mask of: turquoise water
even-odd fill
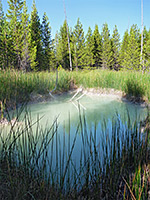
[[[139,122],[146,116],[146,109],[128,102],[124,102],[112,96],[85,96],[78,101],[68,102],[72,96],[71,94],[64,94],[66,95],[57,96],[55,100],[43,103],[37,103],[28,105],[27,109],[28,111],[27,120],[30,116],[30,126],[29,126],[28,122],[24,123],[24,117],[26,113],[23,111],[20,118],[21,124],[16,128],[16,132],[24,128],[24,137],[25,138],[20,140],[19,148],[23,148],[20,152],[24,155],[23,151],[25,151],[27,155],[33,152],[32,146],[29,141],[24,142],[26,138],[30,138],[36,146],[34,150],[35,156],[36,158],[31,160],[32,163],[36,162],[38,163],[39,169],[41,164],[46,166],[45,170],[47,174],[51,173],[54,177],[52,178],[55,180],[63,174],[65,170],[69,156],[70,156],[69,165],[67,169],[67,173],[71,174],[75,168],[77,169],[81,169],[81,165],[84,165],[89,155],[94,152],[95,147],[97,149],[98,153],[101,157],[101,165],[105,164],[106,156],[109,156],[111,147],[111,143],[115,133],[116,135],[116,140],[120,140],[125,141],[127,136],[126,131],[129,126],[134,128],[134,123],[135,119]],[[46,149],[37,162],[35,161],[42,150],[40,149]],[[8,132],[9,127],[5,127],[5,131]],[[130,130],[128,133],[128,137],[130,137]],[[42,141],[46,137],[45,143]],[[84,175],[84,169],[81,174]],[[130,121],[126,120],[130,117]],[[24,127],[33,127],[31,128],[26,128]],[[121,141],[120,145],[123,145]],[[19,137],[23,138],[23,136]]]
[[[136,115],[137,116],[141,118],[142,118],[145,111],[146,110],[138,105],[136,105],[128,102],[124,102],[112,96],[85,96],[81,99],[80,99],[79,103],[76,101],[69,102],[71,95],[67,94],[69,95],[64,95],[58,96],[55,100],[43,103],[38,103],[29,105],[28,107],[33,119],[37,119],[37,115],[44,118],[40,121],[43,125],[46,123],[52,124],[56,117],[58,118],[59,125],[68,124],[69,117],[71,120],[71,124],[75,124],[78,122],[79,114],[85,114],[89,128],[94,122],[98,123],[104,119],[107,120],[105,121],[110,120],[116,116],[116,113],[118,113],[123,121],[125,121],[127,112],[128,109],[131,119],[134,120]]]
[[[85,115],[87,125],[88,129],[92,129],[95,125],[97,126],[105,121],[108,125],[109,127],[109,122],[113,122],[111,121],[114,120],[119,117],[123,124],[127,123],[126,122],[127,116],[129,113],[131,121],[134,121],[136,117],[138,120],[142,120],[144,115],[145,115],[145,108],[143,108],[138,105],[133,104],[128,102],[124,102],[112,96],[84,96],[78,103],[77,101],[69,102],[71,95],[67,94],[69,95],[63,95],[59,96],[54,100],[49,102],[43,103],[38,103],[29,105],[29,110],[31,114],[33,121],[36,121],[37,117],[42,117],[41,122],[42,126],[48,125],[50,126],[57,117],[57,121],[59,125],[60,130],[64,125],[67,130],[71,124],[71,133],[76,128],[79,122],[79,118],[80,114],[81,116]]]
[[[105,138],[109,137],[111,141],[113,125],[117,121],[115,120],[119,120],[120,126],[119,124],[120,137],[122,137],[122,134],[128,126],[128,121],[127,119],[129,114],[130,120],[130,125],[134,126],[135,119],[140,122],[144,117],[146,112],[145,108],[143,108],[138,105],[133,104],[128,102],[124,102],[114,97],[110,96],[85,96],[81,99],[80,99],[79,103],[75,101],[71,102],[68,102],[72,95],[67,94],[69,95],[59,96],[53,101],[42,103],[33,104],[29,106],[29,110],[30,110],[33,121],[36,121],[37,117],[41,118],[40,123],[42,128],[46,127],[50,127],[56,118],[57,120],[58,128],[57,133],[61,144],[63,149],[63,144],[64,136],[65,134],[65,144],[67,144],[70,139],[70,148],[72,146],[76,131],[79,123],[80,127],[78,133],[78,134],[73,152],[74,159],[77,161],[77,158],[79,154],[80,150],[83,146],[83,141],[82,134],[87,134],[89,138],[91,133],[94,134],[96,129],[96,135],[97,139],[96,143],[98,146],[103,139],[103,143],[106,143]],[[82,130],[83,133],[81,133],[81,128]]]

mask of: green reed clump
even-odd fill
[[[145,91],[142,85],[143,84],[140,84],[137,80],[131,79],[129,80],[127,80],[126,85],[126,87],[125,92],[130,95],[132,95],[136,97],[144,97],[145,93]]]
[[[118,71],[100,70],[95,70],[91,71],[86,70],[88,71],[73,72],[73,76],[76,84],[79,86],[81,85],[86,88],[112,88],[126,92],[128,94],[137,96],[141,96],[141,97],[145,96],[149,99],[150,99],[149,90],[148,88],[150,87],[150,76],[148,73],[142,74],[141,72],[129,71],[122,71],[116,72]]]
[[[6,71],[0,71],[0,99],[3,103],[5,99],[8,104],[8,102],[12,102],[19,103],[24,102],[30,99],[30,94],[33,92],[39,94],[47,94],[52,90],[55,88],[56,80],[56,73],[54,72],[48,73],[50,72],[34,72],[24,73],[20,71],[8,70]],[[57,91],[65,91],[69,90],[70,85],[70,77],[69,73],[65,73],[64,71],[60,71],[58,80]]]
[[[112,120],[112,130],[108,129],[106,121],[103,121],[102,128],[99,132],[96,123],[94,129],[89,130],[85,114],[81,115],[81,110],[79,113],[79,122],[77,127],[75,133],[71,133],[71,129],[67,130],[64,125],[63,137],[59,133],[59,126],[57,117],[51,126],[47,126],[43,129],[40,123],[40,117],[34,123],[28,111],[22,118],[21,113],[24,108],[19,108],[17,112],[17,117],[18,121],[8,127],[0,127],[0,199],[7,199],[75,199],[132,199],[134,194],[135,199],[148,199],[149,177],[149,173],[148,169],[150,148],[149,144],[149,131],[147,128],[142,134],[140,125],[138,121],[131,122],[129,115],[126,123],[124,125],[117,114],[117,120]],[[73,155],[76,148],[78,149],[78,159],[74,159]],[[76,146],[77,139],[82,140],[81,147]],[[73,134],[73,140],[70,139]],[[70,127],[72,123],[69,121]]]
[[[5,71],[1,70],[0,73],[0,101],[4,102],[5,98],[7,102],[23,102],[30,98],[30,95],[32,92],[44,95],[49,93],[51,91],[56,87],[54,93],[67,91],[75,85],[79,87],[81,86],[85,88],[112,88],[116,90],[120,90],[124,92],[128,95],[133,96],[144,98],[150,100],[150,75],[147,73],[143,74],[139,72],[131,71],[119,71],[119,72],[107,70],[91,70],[75,71],[71,72],[63,70],[59,70],[58,75],[58,82],[56,85],[56,72],[32,72],[24,73],[20,71],[9,70]]]

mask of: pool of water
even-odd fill
[[[30,118],[29,123],[32,128],[26,129],[28,122],[24,125],[24,121],[20,130],[24,128],[24,134],[20,138],[18,147],[23,149],[19,153],[23,155],[34,152],[35,157],[30,160],[32,163],[36,163],[35,167],[42,165],[46,166],[46,173],[51,173],[53,179],[57,179],[65,173],[65,169],[70,174],[72,170],[70,169],[81,169],[81,165],[84,167],[89,155],[93,155],[89,159],[96,159],[93,154],[95,147],[97,150],[99,155],[101,155],[101,165],[105,165],[105,159],[109,156],[112,142],[115,133],[115,137],[116,144],[118,140],[126,141],[126,137],[130,137],[130,131],[127,133],[129,126],[134,128],[134,123],[135,119],[139,122],[146,116],[146,109],[128,102],[124,102],[112,96],[85,96],[78,101],[70,102],[71,94],[64,94],[66,95],[57,96],[55,100],[43,103],[30,104],[27,109],[30,114]],[[25,112],[22,112],[20,119],[24,120]],[[34,143],[35,147],[34,150],[31,143]],[[8,126],[4,130],[8,132]],[[121,141],[119,149],[123,143]],[[84,169],[81,174],[84,175]],[[29,139],[31,141],[25,141]]]
[[[29,110],[31,113],[34,120],[39,116],[39,117],[43,117],[43,119],[41,119],[41,124],[52,124],[55,119],[57,118],[60,125],[61,126],[65,124],[66,126],[68,123],[70,118],[71,122],[71,126],[76,126],[79,120],[79,114],[85,114],[87,123],[89,127],[90,128],[93,124],[102,122],[104,119],[107,121],[111,120],[116,117],[116,113],[117,114],[121,117],[120,118],[124,123],[126,121],[127,113],[131,116],[131,120],[134,120],[137,116],[142,119],[145,112],[145,109],[137,105],[128,102],[124,102],[118,99],[114,96],[84,96],[79,102],[75,101],[69,102],[71,95],[67,94],[66,95],[56,96],[58,97],[54,100],[49,102],[32,104],[28,106]]]

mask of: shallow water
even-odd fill
[[[28,106],[30,113],[31,111],[32,119],[36,121],[37,117],[42,117],[42,119],[40,120],[43,127],[45,126],[45,124],[51,125],[56,118],[57,118],[57,122],[59,123],[60,128],[65,125],[65,127],[69,126],[71,123],[72,131],[76,127],[79,122],[79,115],[85,115],[88,128],[91,129],[96,124],[103,123],[104,119],[107,123],[110,121],[112,121],[112,119],[117,119],[117,114],[122,122],[122,123],[126,123],[127,116],[129,113],[131,121],[135,121],[135,118],[139,118],[139,120],[142,120],[144,115],[145,115],[145,109],[137,105],[128,102],[124,102],[114,96],[84,96],[79,102],[75,101],[69,102],[70,98],[73,97],[69,94],[58,96],[57,96],[55,100],[49,102],[32,104]]]
[[[85,96],[81,99],[80,99],[79,103],[75,101],[71,102],[68,102],[72,96],[68,94],[67,95],[57,96],[56,100],[45,103],[39,103],[30,105],[29,107],[30,113],[31,111],[33,121],[36,121],[37,117],[44,117],[40,120],[40,124],[44,127],[46,126],[50,127],[54,120],[57,118],[58,129],[58,133],[62,142],[63,138],[64,131],[66,134],[70,134],[71,145],[75,135],[78,124],[82,121],[83,133],[86,129],[87,134],[94,133],[96,128],[97,136],[100,140],[102,133],[107,132],[107,133],[111,139],[112,129],[113,124],[118,118],[121,123],[120,131],[127,127],[127,116],[130,115],[131,127],[136,118],[138,121],[142,120],[145,115],[145,109],[137,105],[127,102],[123,102],[115,97],[111,96]],[[82,137],[80,131],[79,132],[74,150],[74,152],[79,149],[82,145]],[[85,122],[83,121],[85,116]],[[98,140],[97,143],[98,145]]]
[[[107,119],[112,119],[116,114],[117,113],[119,114],[122,120],[123,120],[128,109],[131,118],[135,119],[135,115],[141,115],[142,118],[144,111],[146,110],[141,107],[141,106],[133,104],[129,102],[124,102],[118,99],[114,96],[85,96],[81,99],[80,99],[79,103],[76,101],[69,102],[71,95],[67,94],[65,95],[57,96],[55,100],[47,102],[41,103],[32,104],[28,106],[29,110],[32,114],[32,119],[36,119],[38,115],[43,118],[42,123],[49,122],[47,123],[52,123],[55,118],[58,117],[58,120],[61,125],[65,123],[68,123],[69,115],[70,115],[71,122],[73,122],[78,121],[79,111],[80,109],[80,114],[85,113],[87,119],[89,124],[101,121],[102,119],[109,120]]]
[[[49,132],[50,133],[46,140],[52,138],[52,132],[56,132],[53,138],[49,144],[45,143],[46,151],[43,156],[38,160],[39,164],[46,160],[46,169],[47,173],[52,170],[52,174],[56,175],[54,179],[64,173],[66,164],[72,148],[71,161],[74,164],[69,164],[69,168],[76,166],[77,170],[86,160],[86,155],[89,155],[89,151],[93,151],[95,145],[101,157],[101,165],[104,165],[105,159],[110,150],[110,145],[113,137],[112,132],[118,134],[116,138],[117,140],[119,136],[121,140],[126,137],[126,130],[128,126],[129,121],[127,119],[130,115],[130,127],[134,126],[135,119],[140,122],[146,114],[146,109],[128,102],[124,102],[112,96],[86,96],[82,97],[78,103],[77,101],[69,102],[69,101],[72,96],[71,94],[64,94],[66,95],[57,96],[55,100],[49,102],[32,104],[28,105],[28,110],[31,114],[32,123],[31,124],[37,121],[37,119],[41,118],[37,126],[36,122],[29,134],[32,134],[37,142],[36,149],[37,153],[41,147],[44,136]],[[32,150],[30,145],[22,145],[22,149],[28,148],[27,152]],[[57,119],[55,124],[52,128],[52,125],[55,119]],[[22,120],[25,112],[20,115]],[[116,121],[118,121],[118,127],[113,128],[116,126]],[[77,130],[78,124],[79,126],[78,133]],[[23,144],[24,139],[20,142]],[[75,136],[77,131],[77,137]],[[73,144],[75,139],[75,145]]]

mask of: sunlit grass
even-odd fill
[[[91,70],[75,71],[71,72],[63,70],[58,71],[58,81],[56,89],[53,93],[63,92],[67,91],[72,88],[72,85],[76,85],[78,87],[82,86],[84,88],[111,88],[122,91],[128,95],[131,96],[139,97],[145,100],[150,100],[150,74],[147,73],[143,74],[141,72],[129,71],[119,71],[119,72],[107,70]],[[14,103],[20,103],[26,101],[30,99],[30,95],[32,92],[43,95],[47,94],[48,95],[50,91],[54,89],[56,85],[56,72],[34,72],[24,73],[20,71],[16,71],[10,70],[4,71],[0,70],[0,101],[4,103],[4,101]]]
[[[73,75],[75,82],[78,86],[81,85],[86,88],[112,88],[114,89],[123,91],[127,93],[128,94],[135,96],[139,96],[143,97],[145,96],[150,100],[149,90],[150,84],[150,75],[146,73],[145,74],[139,73],[141,72],[129,71],[118,71],[120,72],[105,70],[94,70],[92,71],[87,71],[73,72]]]
[[[56,73],[42,72],[36,72],[24,73],[20,71],[13,71],[8,70],[6,71],[0,71],[0,99],[3,103],[5,99],[8,102],[22,102],[27,100],[32,92],[34,92],[40,94],[47,94],[52,90],[55,88],[56,77]],[[65,91],[69,90],[69,87],[70,77],[69,73],[65,73],[65,75],[63,71],[59,73],[59,79],[57,87],[57,91]]]

